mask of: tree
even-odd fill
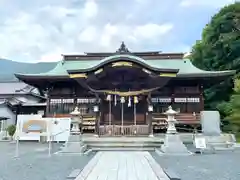
[[[16,130],[16,126],[14,125],[9,125],[7,128],[8,133],[11,138],[11,140],[14,135]]]
[[[240,12],[240,2],[235,2],[235,3],[225,7],[220,10],[217,14],[213,16],[210,22],[206,26],[203,30],[202,35],[202,39],[195,44],[192,49],[191,59],[194,65],[202,69],[211,71],[228,70],[236,70],[238,75],[240,71]],[[224,102],[228,101],[232,92],[233,84],[232,77],[228,77],[225,81],[210,88],[205,90],[204,97],[205,95],[205,109],[216,109],[218,106],[220,110],[225,108],[219,106],[227,105]]]
[[[227,105],[229,108],[227,120],[228,119],[230,120],[230,124],[231,128],[234,132],[235,133],[239,133],[240,131],[240,79],[236,79],[234,85],[234,92],[232,96],[231,95],[231,99]]]

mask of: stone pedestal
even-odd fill
[[[68,141],[67,141],[62,149],[61,153],[66,153],[83,154],[85,152],[87,147],[83,143],[81,137],[81,135],[77,134],[71,134],[69,137]]]
[[[178,134],[166,134],[165,136],[164,145],[162,145],[161,150],[164,153],[172,155],[189,155],[191,154],[188,150],[187,148],[183,143]]]
[[[74,111],[70,113],[72,116],[71,126],[70,135],[67,142],[66,142],[62,148],[61,153],[76,154],[83,154],[86,150],[86,145],[84,145],[82,141],[82,137],[80,129],[80,125],[82,124],[82,120],[80,117],[80,111],[79,113],[77,106]]]

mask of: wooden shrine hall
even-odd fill
[[[208,86],[218,83],[227,77],[233,75],[235,71],[205,71],[197,68],[191,62],[183,53],[164,53],[156,51],[150,52],[130,52],[123,42],[120,47],[116,52],[110,53],[86,53],[83,55],[63,55],[63,60],[59,61],[55,68],[48,72],[37,74],[14,74],[18,79],[32,86],[36,87],[47,95],[47,104],[45,116],[50,117],[67,117],[72,110],[77,106],[80,110],[83,121],[83,132],[92,131],[100,135],[148,135],[157,130],[166,129],[166,118],[163,114],[170,104],[179,113],[176,117],[180,126],[187,126],[196,127],[200,124],[199,119],[199,114],[204,108],[203,89]]]

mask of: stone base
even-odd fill
[[[187,148],[183,143],[181,140],[179,135],[177,134],[166,134],[165,137],[164,145],[162,145],[161,150],[164,154],[175,155],[189,155],[192,153],[190,152],[189,152]]]
[[[83,154],[86,151],[87,147],[87,146],[82,143],[80,135],[70,135],[68,140],[64,145],[64,146],[60,152],[61,153],[79,154]]]
[[[151,133],[150,135],[149,133],[149,137],[153,137],[155,136]]]

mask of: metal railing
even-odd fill
[[[53,139],[58,135],[62,134],[68,131],[70,131],[70,129],[66,129],[64,130],[59,132],[55,134],[52,134],[48,137],[50,137],[49,141],[50,139],[53,143],[53,141],[55,142],[59,142],[54,140],[56,139]]]
[[[66,129],[58,133],[49,135],[48,138],[49,136],[48,147],[48,156],[51,156],[52,148],[52,142],[57,142],[55,141],[54,141],[54,137],[56,137],[56,136],[65,132],[70,131],[70,129]]]

